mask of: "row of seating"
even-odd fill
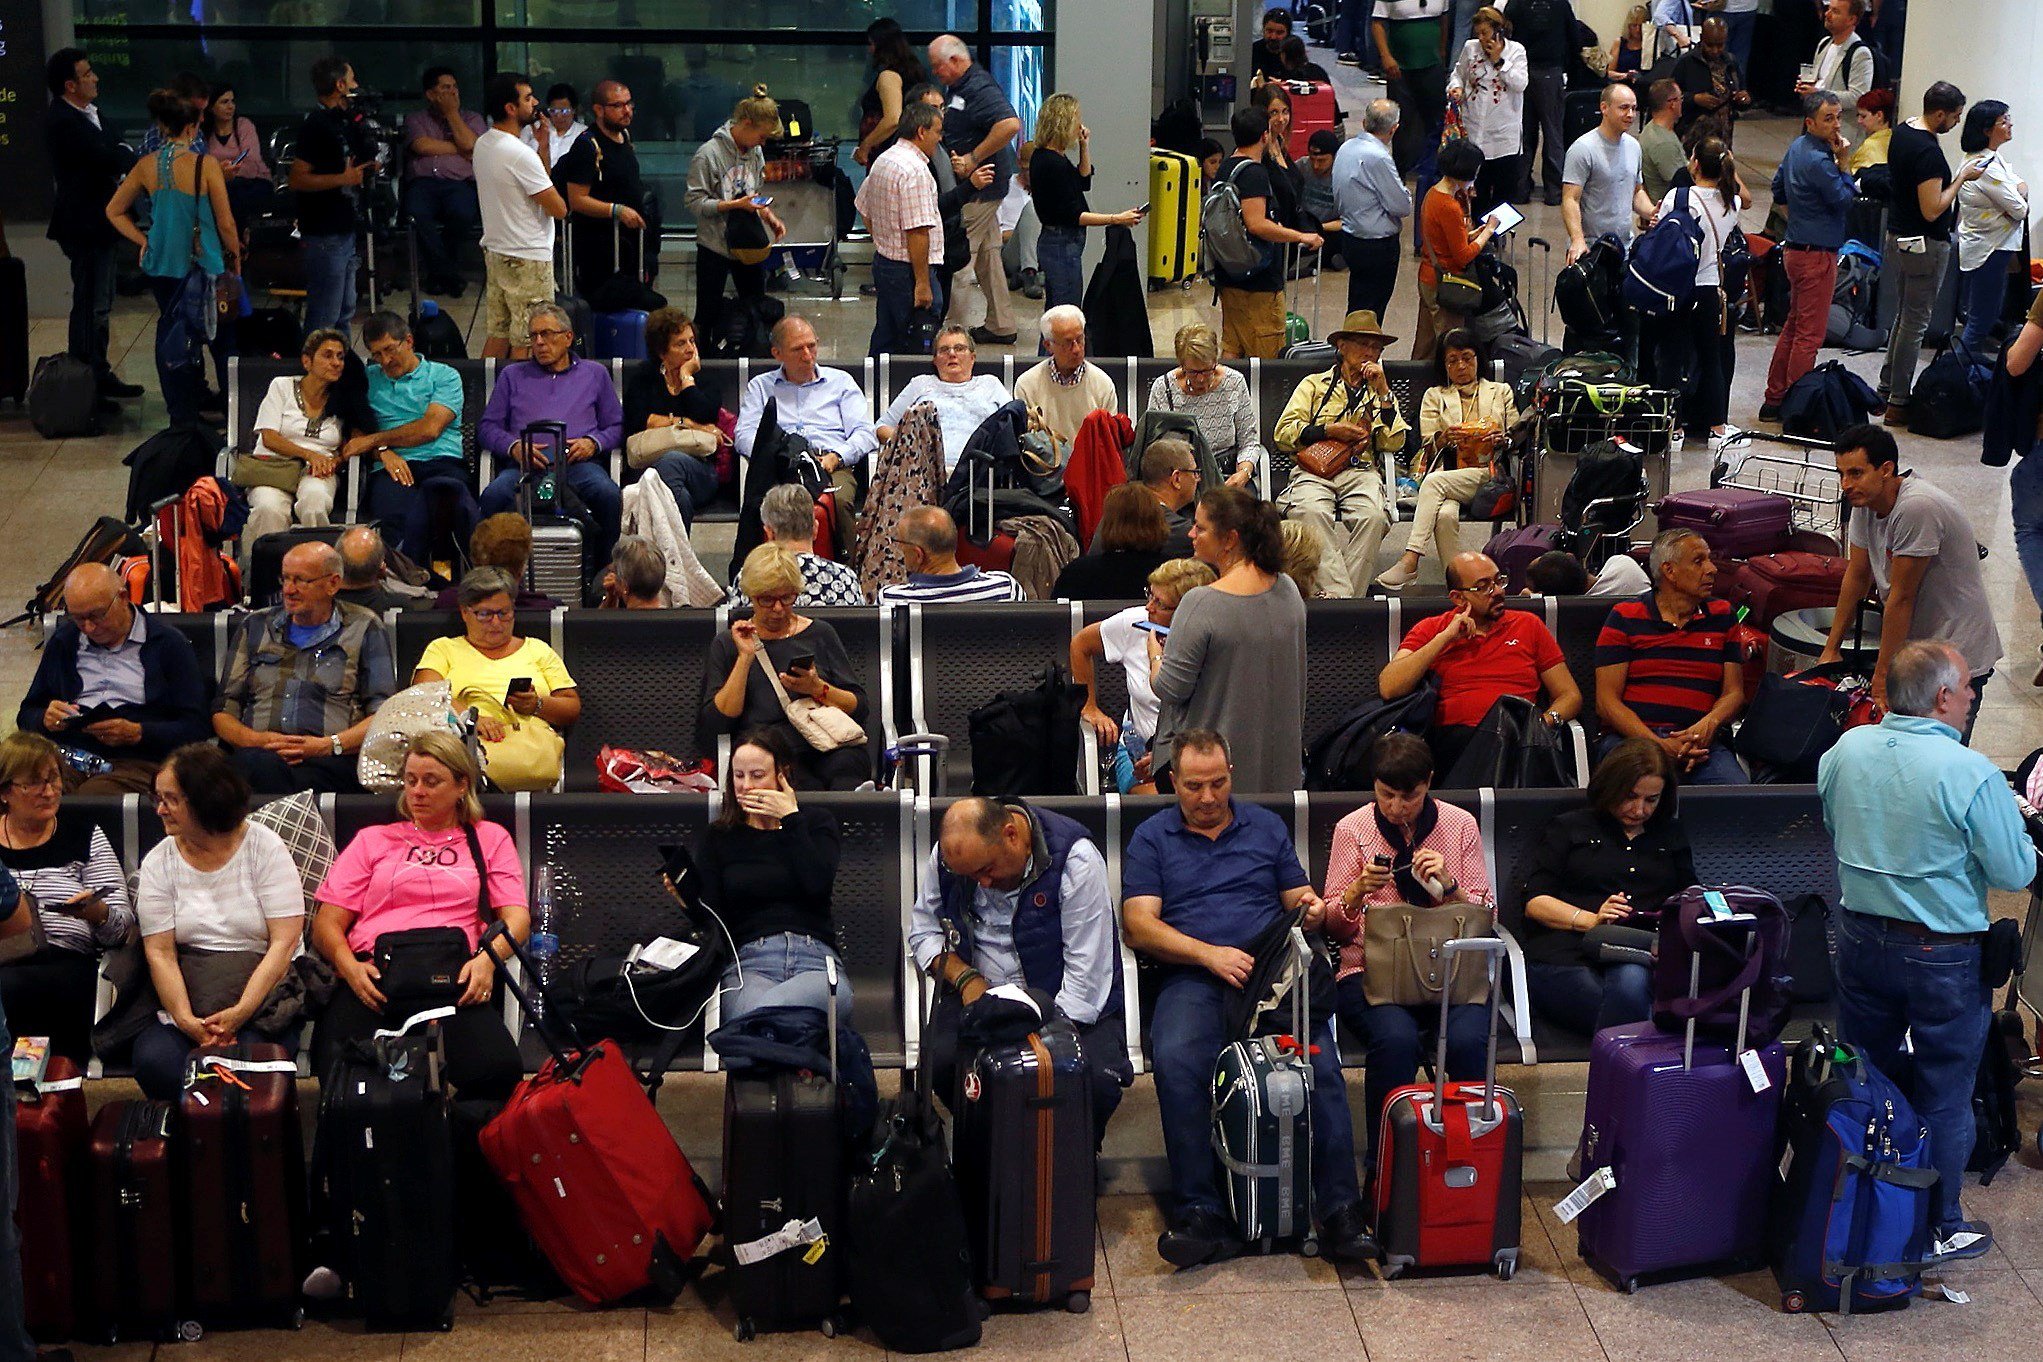
[[[870,700],[873,719],[867,726],[874,758],[904,733],[941,733],[952,739],[944,793],[965,793],[971,774],[970,712],[1003,691],[1025,688],[1039,679],[1045,666],[1066,661],[1073,634],[1135,602],[1058,601],[811,609],[803,612],[834,627]],[[580,685],[584,713],[566,738],[566,789],[593,789],[597,751],[604,743],[685,754],[698,752],[696,717],[708,644],[734,617],[729,607],[710,610],[615,611],[576,609],[519,613],[518,633],[548,640]],[[1308,742],[1377,692],[1377,677],[1411,625],[1448,605],[1445,597],[1307,602],[1306,631],[1308,673],[1303,732]],[[1516,605],[1543,615],[1585,696],[1584,731],[1593,738],[1594,650],[1610,600],[1583,598],[1525,598]],[[435,611],[403,611],[391,615],[398,677],[404,683],[431,639],[459,631],[458,622]],[[191,640],[203,665],[217,677],[227,658],[237,615],[222,613],[162,616]],[[1127,707],[1122,670],[1102,665],[1095,675],[1102,709],[1118,717]],[[923,771],[916,788],[938,790],[932,774]],[[1097,782],[1098,762],[1087,759],[1082,775]]]
[[[554,877],[559,970],[595,955],[616,954],[684,925],[681,912],[659,885],[660,843],[691,844],[717,811],[716,797],[613,798],[571,794],[494,796],[484,799],[487,816],[512,830],[528,876],[543,863]],[[920,871],[950,800],[903,794],[882,798],[845,794],[804,794],[804,805],[829,811],[842,828],[842,858],[832,901],[840,951],[855,992],[854,1021],[881,1066],[915,1067],[926,983],[905,951],[906,933]],[[1838,893],[1833,849],[1813,786],[1680,790],[1676,807],[1692,841],[1698,875],[1705,883],[1746,883],[1769,889],[1786,903],[1812,893],[1834,903]],[[1586,1059],[1588,1038],[1556,1030],[1529,1014],[1522,954],[1523,900],[1516,887],[1550,818],[1581,805],[1578,791],[1441,791],[1439,795],[1478,816],[1510,961],[1502,1060],[1525,1064]],[[1335,825],[1370,799],[1367,795],[1298,793],[1245,800],[1276,812],[1291,825],[1302,862],[1314,885],[1324,886]],[[1054,797],[1039,804],[1084,822],[1107,858],[1110,894],[1119,902],[1123,853],[1137,826],[1172,802],[1165,797]],[[100,824],[131,867],[165,835],[152,807],[137,796],[70,799],[65,807]],[[391,800],[375,796],[325,796],[321,809],[341,846],[363,828],[395,817]],[[1147,971],[1124,946],[1129,1054],[1139,1072],[1146,1067],[1145,1040],[1153,992]],[[717,1067],[697,1028],[679,1063],[687,1067]],[[544,1057],[536,1035],[520,1040],[529,1066]],[[1359,1064],[1362,1050],[1345,1044],[1346,1063]],[[515,1008],[506,1006],[514,1031],[523,1029]]]

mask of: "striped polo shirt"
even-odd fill
[[[1736,620],[1730,603],[1720,599],[1705,600],[1692,617],[1677,627],[1665,622],[1651,593],[1614,605],[1598,636],[1594,664],[1599,668],[1623,664],[1627,669],[1622,700],[1648,727],[1662,734],[1685,728],[1704,716],[1722,694],[1724,664],[1740,661],[1728,635]]]

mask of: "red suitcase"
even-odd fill
[[[683,1265],[715,1223],[711,1197],[658,1114],[638,1077],[612,1041],[570,1053],[532,1012],[525,989],[506,970],[498,972],[554,1053],[537,1074],[520,1082],[501,1113],[484,1127],[479,1138],[484,1156],[515,1199],[527,1230],[565,1284],[591,1304],[604,1305],[653,1286],[670,1299],[683,1285]],[[510,937],[499,923],[484,936],[483,948]]]
[[[70,1059],[51,1055],[42,1082],[18,1087],[15,1112],[19,1172],[16,1222],[21,1234],[20,1251],[24,1282],[27,1329],[39,1343],[58,1344],[72,1338],[77,1322],[74,1263],[78,1246],[73,1237],[89,1129],[81,1076]]]
[[[180,1107],[186,1305],[200,1321],[258,1319],[295,1325],[303,1316],[299,1306],[302,1209],[306,1203],[302,1131],[296,1105],[297,1066],[282,1046],[260,1042],[194,1050]]]
[[[1714,487],[1670,494],[1654,506],[1660,531],[1676,528],[1692,529],[1704,536],[1714,557],[1742,560],[1787,549],[1791,534],[1794,505],[1788,498],[1771,493],[1737,487]]]
[[[1835,606],[1844,581],[1845,558],[1800,551],[1787,551],[1754,557],[1737,569],[1720,593],[1734,606],[1746,606],[1749,610],[1745,623],[1763,632],[1783,613],[1803,608]]]
[[[1442,989],[1442,1010],[1434,1083],[1406,1085],[1392,1092],[1381,1115],[1376,1183],[1377,1236],[1386,1277],[1395,1277],[1407,1267],[1490,1265],[1504,1281],[1514,1274],[1520,1249],[1523,1119],[1515,1094],[1496,1085],[1500,939],[1488,938],[1449,942],[1445,953],[1482,952],[1490,963],[1490,1035],[1486,1082],[1446,1083],[1446,1023],[1448,990]]]
[[[91,1252],[82,1260],[81,1311],[90,1320],[92,1335],[101,1341],[199,1338],[199,1327],[180,1322],[177,1266],[185,1246],[179,1231],[170,1139],[177,1108],[168,1103],[117,1100],[98,1110],[89,1137],[89,1203],[84,1221]]]
[[[1309,138],[1313,132],[1323,129],[1338,131],[1338,113],[1335,89],[1331,83],[1298,80],[1285,82],[1292,103],[1292,125],[1287,144],[1287,152],[1293,161],[1303,161],[1307,155]]]

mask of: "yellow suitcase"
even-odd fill
[[[1151,289],[1180,284],[1188,287],[1198,274],[1202,174],[1195,157],[1153,148],[1150,161],[1150,201],[1147,273]]]

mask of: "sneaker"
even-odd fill
[[[97,383],[99,396],[123,400],[132,400],[143,396],[146,390],[142,385],[126,382],[108,374]]]
[[[1218,1211],[1193,1209],[1185,1214],[1158,1238],[1158,1253],[1164,1260],[1181,1269],[1194,1267],[1218,1261],[1229,1255],[1233,1242],[1232,1229]]]
[[[1025,297],[1032,299],[1042,299],[1046,294],[1040,271],[1035,269],[1024,269],[1021,274],[1021,281],[1017,290]]]
[[[1727,425],[1722,432],[1713,432],[1709,437],[1709,450],[1714,455],[1721,455],[1735,446],[1742,446],[1751,444],[1751,437],[1749,433],[1733,425]]]
[[[983,326],[972,328],[969,332],[971,339],[981,344],[994,345],[1013,345],[1018,338],[1018,333],[1000,333],[994,332]]]
[[[1320,1228],[1321,1251],[1327,1258],[1338,1261],[1356,1262],[1378,1257],[1379,1247],[1370,1231],[1366,1213],[1360,1201],[1356,1201],[1323,1218]]]
[[[1682,452],[1685,447],[1687,436],[1686,432],[1681,428],[1677,427],[1671,431],[1670,440],[1670,453],[1678,454]]]
[[[319,1265],[311,1270],[302,1283],[301,1293],[309,1299],[322,1301],[338,1299],[343,1293],[345,1282],[333,1268]]]
[[[1376,583],[1388,591],[1397,592],[1417,577],[1417,569],[1406,570],[1400,560],[1375,578]]]
[[[1938,1235],[1931,1248],[1930,1261],[1943,1263],[1981,1258],[1992,1250],[1994,1242],[1991,1230],[1984,1222],[1960,1221],[1948,1227]]]
[[[1362,64],[1359,54],[1354,52],[1342,52],[1337,54],[1337,63],[1346,66],[1359,68]]]
[[[1758,413],[1757,419],[1762,422],[1774,424],[1780,424],[1782,420],[1782,410],[1780,404],[1763,404]]]

